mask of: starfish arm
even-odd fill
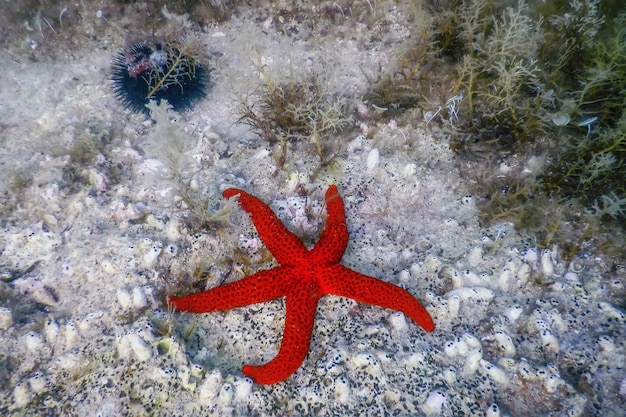
[[[311,255],[314,259],[318,259],[325,264],[335,264],[339,263],[344,253],[348,243],[349,237],[346,222],[344,204],[336,185],[331,185],[328,189],[325,196],[327,215],[326,225],[322,233],[318,242],[311,251]]]
[[[276,357],[267,363],[259,366],[247,365],[243,366],[243,373],[251,378],[256,382],[262,384],[271,384],[282,381],[292,375],[302,364],[308,352],[313,329],[317,305],[319,300],[322,295],[317,284],[308,280],[298,280],[293,282],[286,297],[286,315],[284,331],[280,348]]]
[[[336,265],[328,269],[320,285],[325,294],[348,297],[363,303],[384,307],[402,312],[425,330],[429,332],[434,331],[435,325],[429,313],[417,299],[407,291],[397,286],[373,277],[364,275],[340,265]]]
[[[285,282],[283,278],[283,267],[278,267],[270,270],[263,270],[237,281],[194,294],[180,297],[170,296],[169,301],[177,310],[195,313],[204,313],[225,310],[268,301],[278,298],[285,295]]]
[[[249,213],[262,241],[268,249],[280,264],[291,265],[295,265],[309,252],[304,244],[280,222],[270,207],[257,198],[241,190],[233,188],[230,188],[223,191],[223,196],[229,198],[239,194],[239,202],[243,209]]]

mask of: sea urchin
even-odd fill
[[[209,71],[197,62],[197,60],[174,47],[157,44],[153,47],[146,42],[142,42],[123,49],[113,57],[111,71],[111,79],[116,96],[126,107],[134,111],[148,113],[145,105],[151,100],[167,100],[175,111],[188,109],[197,100],[205,96],[209,83]]]

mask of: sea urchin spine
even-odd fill
[[[197,60],[174,47],[157,44],[153,47],[144,41],[125,48],[115,55],[112,62],[111,78],[116,97],[128,108],[134,111],[148,113],[146,105],[150,100],[167,100],[175,111],[188,109],[197,100],[205,96],[209,83],[209,71],[197,62]]]

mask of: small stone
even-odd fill
[[[120,288],[118,288],[116,292],[117,300],[121,307],[125,310],[130,308],[133,302],[132,296],[131,295],[127,290]]]
[[[46,388],[48,382],[46,377],[41,373],[40,372],[36,372],[29,380],[29,384],[31,389],[35,394],[39,394],[43,392]]]
[[[401,312],[395,312],[391,314],[390,313],[389,319],[388,319],[393,329],[400,332],[404,332],[408,330],[408,324],[406,319],[403,313]]]
[[[79,335],[78,329],[74,323],[74,322],[71,321],[66,324],[65,329],[65,333],[66,349],[70,349],[74,346],[78,339]]]
[[[371,173],[374,169],[378,167],[380,158],[378,149],[374,148],[367,154],[366,165],[367,171]]]
[[[144,292],[142,288],[140,287],[134,287],[132,293],[132,304],[134,308],[139,310],[144,308],[148,305],[148,301]]]
[[[246,402],[249,398],[252,392],[253,383],[252,379],[245,377],[247,378],[242,378],[237,380],[234,384],[234,395],[235,401],[240,402]]]
[[[491,404],[487,409],[485,414],[486,416],[487,417],[500,417],[500,411],[498,405],[494,403],[495,404]]]
[[[31,392],[27,384],[22,382],[18,382],[13,390],[13,396],[14,404],[17,408],[21,408],[27,405],[31,398]]]
[[[426,415],[439,415],[443,408],[447,404],[447,400],[445,396],[441,392],[437,391],[432,391],[428,396],[424,404],[420,407]]]
[[[226,406],[231,404],[233,398],[234,392],[233,386],[229,383],[224,383],[219,393],[217,400],[218,403],[223,406]]]
[[[44,333],[48,342],[53,346],[59,334],[59,324],[52,317],[48,317],[44,325]]]
[[[345,403],[349,400],[350,396],[350,392],[351,392],[349,384],[345,377],[342,376],[335,379],[334,384],[334,398],[340,403]]]
[[[44,342],[42,338],[36,332],[30,331],[26,336],[26,345],[27,349],[31,352],[36,352],[40,351],[43,347],[44,346]]]
[[[137,333],[131,333],[126,336],[128,339],[131,348],[135,356],[139,361],[143,361],[147,360],[152,357],[152,352],[149,346],[145,342]]]
[[[6,307],[2,307],[1,309],[0,307],[0,330],[6,330],[12,326],[13,324],[13,318],[12,311],[10,308]]]

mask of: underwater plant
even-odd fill
[[[439,49],[434,39],[439,32],[434,28],[436,20],[430,12],[415,4],[411,4],[408,26],[411,34],[410,41],[396,53],[389,68],[385,69],[379,67],[375,76],[366,75],[370,87],[363,97],[364,101],[371,105],[385,117],[393,117],[403,112],[422,105],[429,101],[429,92],[433,90],[433,84],[447,84],[445,73],[434,71],[435,66],[441,63],[437,56]]]
[[[507,220],[537,236],[539,246],[560,245],[568,259],[583,246],[619,249],[618,238],[608,234],[618,225],[626,227],[626,163],[626,13],[598,0],[583,0],[571,2],[549,1],[531,5],[521,1],[514,7],[503,8],[501,3],[485,1],[451,1],[444,3],[445,12],[437,16],[437,26],[442,30],[436,36],[449,71],[457,72],[457,84],[452,93],[464,96],[454,107],[459,121],[452,130],[453,146],[467,165],[487,162],[489,172],[478,173],[476,194],[486,197],[480,206],[485,223]],[[518,168],[504,175],[498,172],[498,165],[512,159]],[[526,169],[533,162],[534,169]]]
[[[274,158],[279,166],[285,166],[288,143],[307,142],[313,144],[317,155],[322,163],[333,156],[335,152],[327,149],[329,136],[347,128],[352,120],[350,100],[331,91],[331,83],[321,75],[311,73],[300,76],[293,74],[284,81],[275,81],[263,65],[259,64],[258,70],[264,80],[251,95],[248,99],[241,100],[238,111],[238,122],[248,125],[258,131],[265,140],[274,146]]]

